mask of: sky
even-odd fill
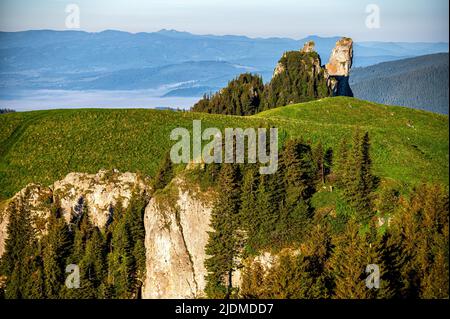
[[[251,37],[286,37],[298,39],[311,35],[328,36],[348,36],[358,41],[448,42],[449,34],[449,0],[275,0],[38,0],[0,0],[0,31],[15,31],[43,29],[67,30],[66,20],[69,14],[65,12],[68,4],[75,4],[79,9],[79,30],[94,32],[110,29],[132,32],[153,32],[162,29],[173,29],[197,34],[236,35],[245,35]]]

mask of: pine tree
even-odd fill
[[[280,216],[280,209],[283,205],[283,196],[281,183],[277,173],[272,175],[261,175],[260,177],[256,195],[256,211],[258,215],[255,221],[257,235],[254,239],[255,245],[254,249],[270,246],[274,241],[275,232]]]
[[[343,188],[344,195],[350,205],[354,208],[358,215],[358,220],[364,222],[368,222],[373,215],[372,206],[372,193],[376,188],[375,178],[372,174],[372,164],[370,154],[370,141],[368,133],[362,134],[358,128],[354,134],[352,147],[349,155],[343,153],[343,162],[339,168],[344,170],[341,174],[341,185]]]
[[[98,228],[93,226],[89,218],[88,210],[85,205],[81,205],[79,212],[71,226],[74,238],[72,252],[67,259],[67,264],[74,264],[79,267],[80,283],[80,287],[75,289],[64,287],[62,293],[65,298],[82,299],[93,299],[97,297],[97,289],[101,279],[101,273],[104,268],[101,255],[102,247],[102,240]]]
[[[39,259],[39,248],[36,237],[36,232],[32,225],[30,213],[26,207],[24,199],[28,196],[26,193],[23,197],[19,198],[18,202],[12,202],[9,207],[9,221],[7,229],[8,236],[5,242],[5,251],[1,261],[2,274],[7,277],[6,282],[5,297],[10,299],[31,298],[38,293],[39,290],[32,291],[33,284],[40,284],[41,277],[37,278],[35,272],[38,272],[41,265]]]
[[[238,221],[240,204],[239,178],[237,168],[229,163],[222,166],[219,182],[221,190],[219,197],[214,207],[211,218],[211,224],[213,231],[209,233],[209,239],[206,248],[206,254],[210,256],[204,263],[208,272],[206,291],[209,297],[216,298],[222,298],[229,297],[232,293],[232,285],[231,278],[236,266],[236,258],[239,252],[239,241],[237,233],[240,226]]]
[[[280,256],[276,267],[272,268],[267,275],[264,286],[265,293],[263,297],[271,299],[297,299],[301,298],[302,283],[301,278],[301,271],[296,265],[295,259],[288,254],[283,254]]]
[[[323,298],[327,298],[330,296],[331,282],[330,276],[327,270],[327,265],[332,253],[332,244],[331,227],[325,219],[319,219],[316,223],[310,230],[305,241],[301,246],[301,252],[298,261],[302,263],[303,269],[303,282],[305,283],[303,286],[303,298],[314,299]]]
[[[310,147],[302,142],[295,140],[289,140],[286,144],[281,156],[281,170],[283,186],[276,186],[284,191],[284,198],[283,205],[280,210],[280,222],[278,226],[278,234],[283,237],[278,239],[287,243],[292,240],[297,240],[301,238],[312,216],[312,210],[309,204],[309,200],[314,192],[316,176],[317,172]]]
[[[115,297],[118,298],[129,298],[132,296],[134,280],[131,275],[133,271],[134,260],[132,251],[133,245],[130,232],[124,219],[119,221],[113,232],[112,243],[112,251],[108,257],[108,266],[109,270],[108,281],[114,287]]]
[[[255,261],[246,267],[244,273],[243,272],[242,284],[240,288],[240,296],[244,299],[258,299],[263,298],[265,293],[263,284],[264,280],[264,270],[259,262]]]
[[[285,171],[284,176],[284,180],[286,195],[286,204],[288,208],[293,207],[297,203],[300,198],[306,200],[310,198],[314,192],[314,188],[316,173],[317,171],[314,162],[310,146],[296,140],[288,140],[282,153],[281,164]]]
[[[55,207],[50,214],[48,222],[48,234],[43,239],[43,271],[45,286],[45,292],[46,298],[52,299],[61,297],[60,292],[64,283],[65,259],[68,257],[72,243],[70,238],[69,229],[63,218],[60,215],[57,207]]]
[[[244,175],[242,184],[241,193],[241,198],[240,217],[242,228],[246,231],[249,238],[253,238],[257,233],[258,228],[259,230],[259,224],[257,206],[258,175],[255,168],[252,167],[247,170]]]
[[[329,265],[331,274],[334,279],[334,289],[333,298],[342,299],[367,299],[381,297],[388,295],[389,283],[380,281],[380,289],[369,289],[366,285],[366,279],[368,275],[365,271],[367,266],[373,264],[378,266],[380,270],[380,278],[385,268],[381,257],[376,250],[376,246],[371,243],[366,233],[361,233],[360,226],[355,219],[350,219],[343,234],[333,239],[334,245],[333,253]]]
[[[153,188],[156,192],[156,190],[165,188],[165,186],[169,184],[172,179],[174,174],[172,161],[170,157],[170,152],[167,152],[158,170],[153,182]]]
[[[312,154],[316,167],[316,172],[317,170],[316,176],[317,182],[323,184],[325,183],[326,170],[325,163],[325,155],[323,147],[321,142],[318,142],[316,146],[313,150],[313,154]]]
[[[133,281],[134,290],[138,292],[144,279],[145,271],[145,249],[144,245],[145,235],[144,223],[143,222],[145,206],[145,202],[136,195],[133,195],[131,199],[128,207],[126,211],[125,220],[126,226],[129,230],[130,238],[130,244],[132,248],[131,252],[132,256],[131,273],[129,274]]]

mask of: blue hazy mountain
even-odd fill
[[[276,63],[284,51],[297,50],[308,40],[316,41],[316,49],[322,58],[322,63],[326,63],[333,47],[340,37],[324,37],[312,36],[298,40],[286,38],[250,38],[243,36],[231,36],[198,35],[170,30],[163,30],[151,33],[130,33],[110,30],[97,33],[91,33],[79,31],[63,31],[39,30],[19,32],[0,32],[0,88],[2,92],[20,89],[111,90],[152,89],[158,87],[166,87],[170,89],[168,95],[200,94],[226,85],[228,81],[237,75],[246,71],[261,74],[265,81],[269,81]],[[381,62],[395,60],[437,52],[448,52],[448,43],[403,43],[359,42],[354,45],[355,56],[354,67],[366,66]]]
[[[389,105],[398,105],[411,107],[445,114],[449,113],[449,53],[440,53],[388,62],[386,62],[363,68],[355,68],[351,71],[350,80],[350,84],[355,97],[366,100]]]

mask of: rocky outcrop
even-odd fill
[[[273,74],[273,78],[274,78],[279,75],[285,72],[286,70],[285,66],[280,60],[277,64],[274,70]],[[284,53],[281,59],[285,59],[287,57],[287,53]]]
[[[329,79],[329,85],[332,89],[333,95],[338,96],[354,96],[349,85],[349,75],[353,60],[353,40],[349,38],[342,38],[336,42],[335,48],[332,51],[329,61],[325,66]]]
[[[208,231],[211,231],[210,220],[213,198],[212,194],[202,194],[199,190],[195,191],[184,189],[182,179],[175,179],[162,194],[156,194],[149,203],[145,211],[144,223],[146,234],[145,242],[146,252],[146,277],[142,291],[143,298],[155,299],[160,298],[195,298],[204,296],[206,272],[204,262],[206,258],[205,249],[208,239]]]
[[[315,42],[313,41],[309,41],[305,43],[304,46],[301,50],[302,53],[308,53],[315,52]]]
[[[94,225],[103,228],[111,217],[115,205],[120,200],[123,207],[127,207],[133,194],[143,197],[148,197],[151,189],[147,180],[134,173],[121,173],[117,171],[109,171],[103,170],[96,174],[71,173],[61,180],[48,187],[36,184],[30,184],[19,192],[12,198],[0,206],[0,258],[4,251],[4,245],[7,235],[7,227],[12,207],[22,206],[30,213],[32,223],[37,231],[38,237],[46,232],[47,218],[50,213],[50,207],[52,203],[58,201],[65,219],[69,223],[73,216],[81,212],[83,208],[87,208],[90,219]]]
[[[285,52],[278,63],[277,64],[274,71],[273,72],[273,77],[275,77],[285,72],[286,72],[286,63],[284,62],[287,58],[290,53],[289,52]],[[300,51],[300,53],[309,53],[316,52],[315,49],[315,45],[314,41],[309,41],[305,43],[303,47]],[[315,62],[313,58],[311,62],[311,64],[316,66],[318,64],[319,68],[321,67],[320,64],[320,59],[316,61]]]
[[[352,64],[353,56],[353,41],[349,38],[343,38],[336,42],[336,46],[332,51],[329,61],[325,66],[322,65],[320,57],[315,50],[315,43],[312,41],[306,42],[300,51],[285,52],[279,61],[274,71],[272,81],[266,86],[265,93],[265,108],[269,108],[307,101],[332,96],[353,96],[349,83],[349,75]]]
[[[123,207],[127,207],[134,192],[139,196],[148,196],[150,189],[148,182],[136,174],[127,172],[123,173],[116,171],[110,171],[102,170],[96,174],[74,173],[70,173],[62,180],[55,182],[53,186],[53,190],[54,196],[58,198],[64,217],[68,223],[73,216],[79,213],[83,206],[87,206],[89,216],[92,223],[102,229],[111,217],[113,208],[117,203],[120,200]]]
[[[329,75],[332,76],[349,76],[350,70],[353,60],[353,43],[352,39],[348,38],[342,38],[336,42],[335,48],[332,51],[329,61],[325,66]]]

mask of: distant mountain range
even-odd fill
[[[313,36],[298,40],[283,38],[250,38],[242,36],[228,36],[198,35],[170,30],[163,30],[152,33],[130,33],[118,31],[107,31],[96,33],[90,33],[79,31],[62,31],[41,30],[18,32],[0,32],[0,96],[10,95],[15,90],[129,90],[162,88],[161,95],[170,96],[198,96],[205,92],[214,91],[226,85],[229,80],[244,72],[258,73],[263,76],[264,81],[269,81],[277,61],[284,51],[300,49],[306,41],[313,40],[322,59],[322,63],[326,63],[331,51],[339,37],[331,37],[325,38]],[[409,43],[357,42],[354,47],[354,67],[363,67],[382,62],[402,59],[431,53],[448,52],[448,43]]]
[[[406,106],[444,114],[449,114],[449,53],[441,53],[394,61],[386,62],[363,68],[356,68],[351,71],[350,80],[350,84],[355,97],[362,99],[384,104]]]

